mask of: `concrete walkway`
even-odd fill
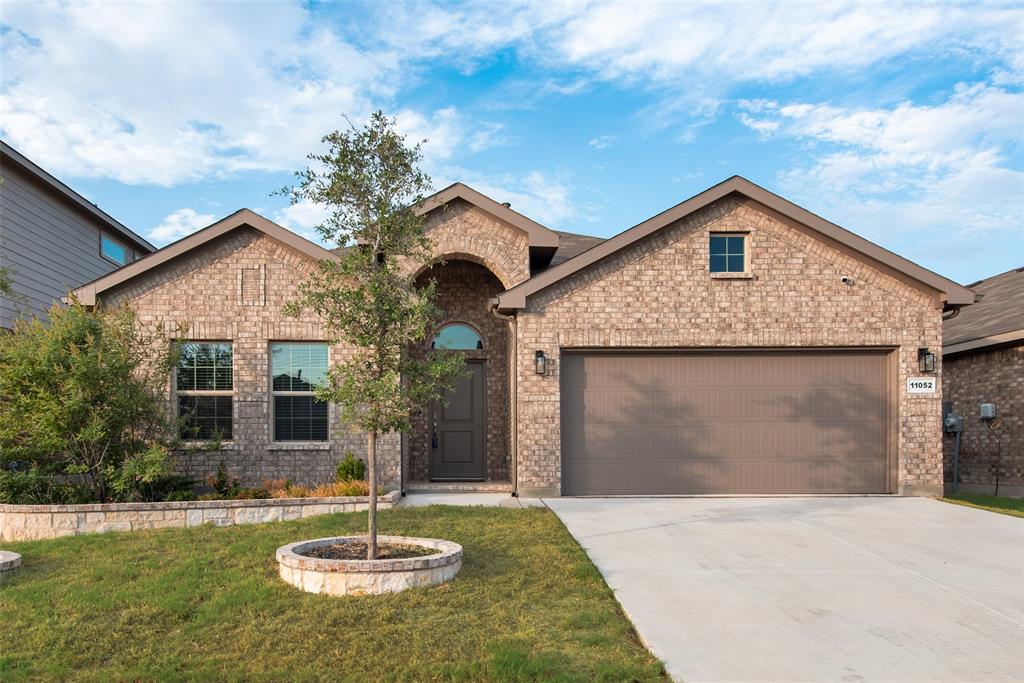
[[[397,504],[404,507],[414,507],[432,505],[487,506],[507,507],[514,508],[543,506],[543,502],[538,499],[521,499],[517,497],[513,497],[506,493],[447,492],[441,493],[429,492],[409,493]]]
[[[926,499],[857,497],[829,498],[546,499],[599,567],[643,639],[679,681],[1024,681],[1024,520]]]

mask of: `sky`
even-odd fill
[[[553,229],[610,237],[736,173],[934,271],[965,284],[1024,265],[1024,5],[927,3],[532,3],[509,0],[499,3],[390,2],[36,3],[0,2],[0,137],[156,245],[165,245],[245,206],[313,239],[321,207],[289,203],[273,191],[288,185],[325,134],[380,109],[392,115],[409,141],[425,140],[423,165],[438,189],[459,180]]]

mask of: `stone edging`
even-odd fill
[[[0,504],[0,541],[38,540],[78,534],[177,527],[193,527],[203,525],[225,526],[291,520],[317,515],[367,510],[369,498],[365,497],[344,497],[162,502],[67,505],[22,505]],[[377,496],[380,509],[390,508],[399,501],[401,493],[396,490]]]
[[[398,536],[378,536],[379,543],[415,545],[437,550],[436,554],[406,559],[363,560],[338,560],[307,557],[298,553],[312,548],[354,541],[364,540],[366,536],[343,536],[300,541],[277,548],[276,557],[279,564],[279,574],[284,581],[307,592],[334,595],[356,595],[393,593],[411,588],[437,585],[452,579],[461,569],[463,550],[461,545],[446,540]]]
[[[347,536],[345,537],[329,537],[292,543],[278,549],[276,555],[278,562],[292,568],[331,572],[407,571],[440,567],[455,563],[461,560],[463,551],[461,545],[445,540],[397,536],[378,536],[378,543],[385,544],[417,545],[438,550],[437,554],[405,559],[362,560],[338,560],[314,558],[300,554],[316,547],[365,540],[366,536]]]
[[[18,568],[22,562],[22,558],[20,554],[9,551],[0,550],[0,574],[12,571]]]

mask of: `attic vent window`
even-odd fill
[[[254,267],[243,267],[240,271],[240,282],[239,286],[240,296],[240,304],[245,305],[260,306],[265,305],[265,266],[261,265]]]

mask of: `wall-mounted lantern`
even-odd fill
[[[918,352],[919,370],[923,373],[934,373],[936,369],[936,355],[927,348],[919,348]]]
[[[547,368],[547,360],[544,351],[538,349],[535,353],[535,372],[539,375],[545,375]]]

